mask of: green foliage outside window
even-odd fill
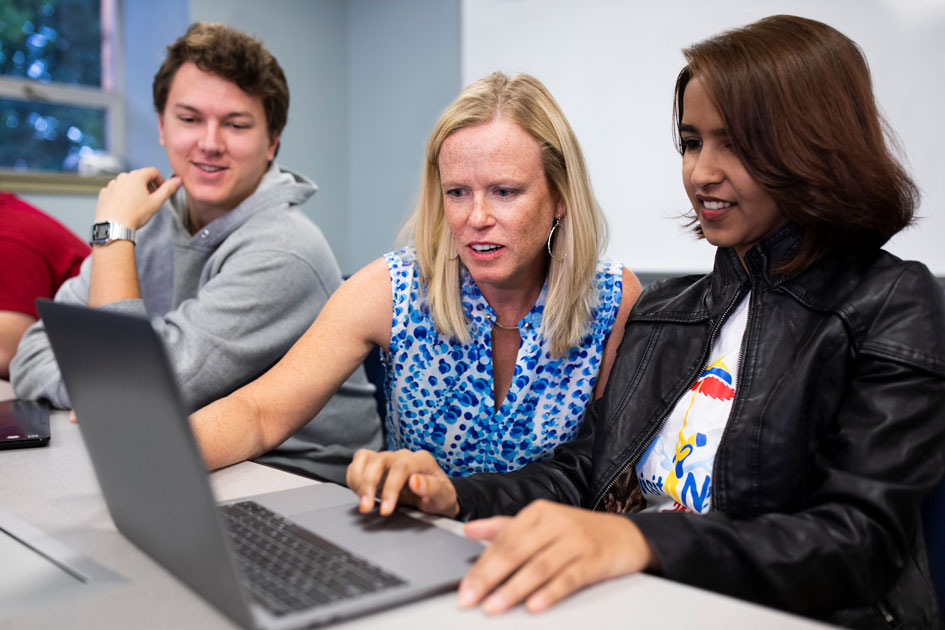
[[[3,139],[0,145],[0,168],[20,170],[63,171],[75,171],[81,154],[88,150],[104,150],[105,123],[105,109],[56,105],[34,102],[0,99],[0,135]]]
[[[42,82],[53,81],[67,84],[100,87],[102,78],[100,5],[98,1],[76,0],[0,0],[0,75],[30,79]]]
[[[0,0],[0,79],[12,79],[37,83],[38,92],[44,83],[101,88],[103,79],[101,0]],[[106,108],[63,102],[47,102],[29,95],[11,98],[0,96],[0,169],[63,171],[74,171],[83,152],[106,149]]]

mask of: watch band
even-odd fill
[[[128,227],[112,221],[104,221],[94,223],[91,229],[90,245],[104,245],[117,240],[127,240],[136,243],[136,231]]]

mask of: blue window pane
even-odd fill
[[[6,99],[0,99],[0,169],[59,171],[76,171],[80,156],[89,151],[105,149],[106,112],[104,108],[52,105],[34,102]]]
[[[102,87],[102,42],[100,0],[2,0],[0,4],[0,75],[46,82],[51,81],[75,85]]]

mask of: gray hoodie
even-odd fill
[[[296,208],[317,190],[312,180],[272,164],[251,197],[192,236],[186,227],[186,199],[181,188],[138,233],[135,255],[142,298],[118,301],[99,308],[151,317],[162,336],[178,377],[184,400],[192,411],[232,392],[270,368],[306,330],[343,278],[330,248],[319,229]],[[380,448],[381,431],[371,387],[360,367],[333,397],[314,420],[261,460],[340,481],[355,448]],[[18,398],[46,399],[59,408],[71,406],[41,320],[28,329],[11,364],[11,383]],[[88,304],[91,256],[84,261],[80,274],[62,285],[55,298],[59,302]]]

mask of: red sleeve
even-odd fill
[[[81,263],[90,252],[90,248],[68,229],[51,217],[10,194],[0,193],[0,309],[24,313],[33,317],[38,317],[34,303],[36,297],[52,298],[63,282],[78,273]]]
[[[58,287],[55,283],[51,269],[45,260],[31,248],[19,242],[0,238],[0,310],[5,310],[19,312],[38,318],[33,299],[39,297],[52,297]]]

